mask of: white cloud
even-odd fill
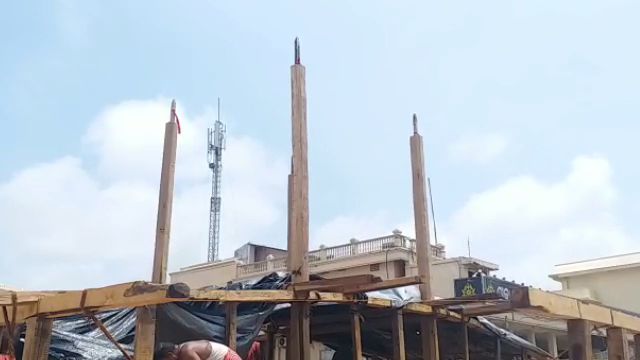
[[[90,156],[68,156],[21,170],[0,186],[0,228],[7,255],[0,264],[5,282],[16,287],[38,289],[87,287],[148,278],[151,268],[164,123],[167,119],[169,100],[160,99],[152,101],[128,101],[107,108],[91,123],[83,141]],[[270,152],[255,140],[244,137],[231,137],[224,155],[222,239],[221,254],[228,257],[237,246],[247,241],[273,243],[281,240],[272,225],[283,221],[283,211],[286,200],[286,161]],[[210,185],[206,157],[205,118],[190,117],[179,107],[183,132],[179,138],[170,262],[170,270],[206,260]]]
[[[488,134],[475,134],[462,136],[449,146],[449,153],[452,159],[459,161],[463,161],[481,164],[485,164],[495,159],[505,152],[508,146],[508,140],[504,135],[490,133]]]
[[[521,176],[510,179],[495,188],[471,196],[464,206],[449,219],[444,230],[450,254],[466,253],[466,237],[470,235],[473,256],[495,262],[501,266],[502,273],[515,280],[530,282],[537,286],[556,287],[556,283],[547,278],[554,264],[580,259],[618,253],[632,249],[631,240],[614,218],[614,206],[616,192],[612,183],[610,166],[606,158],[598,156],[579,156],[572,163],[571,170],[565,178],[553,183],[546,183],[529,176]]]

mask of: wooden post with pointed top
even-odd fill
[[[287,269],[291,275],[292,283],[309,281],[308,262],[309,219],[308,177],[307,132],[307,112],[306,99],[305,68],[300,61],[300,51],[299,42],[296,37],[294,63],[291,67],[292,146],[291,174],[288,179],[289,186],[288,193],[288,246]],[[293,303],[290,312],[290,323],[287,350],[287,360],[309,360],[310,353],[309,305],[305,302]]]
[[[166,283],[168,256],[171,225],[177,143],[178,126],[176,112],[176,103],[174,99],[171,104],[170,119],[165,125],[165,132],[158,207],[154,258],[151,282],[156,283]],[[135,360],[153,360],[156,326],[155,317],[156,313],[155,306],[137,308],[137,318],[135,340]]]
[[[424,162],[423,142],[422,138],[418,131],[417,122],[417,117],[414,113],[413,118],[413,134],[410,138],[413,192],[414,219],[416,238],[416,248],[418,268],[418,274],[421,279],[420,290],[422,300],[430,301],[433,297],[431,286],[431,260],[430,237],[427,207],[425,160]],[[431,316],[425,316],[420,319],[421,332],[422,359],[427,360],[437,360],[439,356],[437,336],[437,327],[435,318]]]

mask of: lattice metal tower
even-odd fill
[[[208,244],[208,261],[213,262],[219,260],[220,223],[221,211],[221,183],[222,161],[222,153],[225,148],[226,142],[225,138],[226,126],[220,121],[220,100],[218,97],[218,115],[213,128],[208,128],[208,145],[207,152],[208,163],[212,173],[212,191],[210,201],[209,243]]]

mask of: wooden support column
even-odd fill
[[[352,336],[352,352],[354,360],[363,360],[362,348],[361,327],[361,323],[360,314],[356,308],[352,308],[351,314]]]
[[[496,339],[496,351],[495,356],[496,354],[496,360],[502,360],[502,347],[501,340],[498,336]]]
[[[555,333],[547,333],[547,352],[553,356],[554,358],[558,357],[558,352],[557,337]]]
[[[307,111],[305,68],[300,61],[300,51],[299,42],[296,37],[294,63],[291,68],[292,150],[291,173],[288,179],[289,186],[288,193],[288,245],[287,268],[293,284],[309,281],[308,263],[309,223],[308,172]],[[287,351],[287,360],[309,360],[310,348],[309,305],[304,303],[293,303],[290,312],[290,321]],[[295,295],[305,298],[306,294],[302,292]]]
[[[393,348],[393,360],[405,360],[406,356],[404,332],[404,318],[403,311],[400,309],[394,311],[391,316],[392,318],[392,326]]]
[[[266,330],[266,340],[264,344],[264,351],[262,351],[263,359],[261,360],[274,360],[275,338],[275,329],[270,325],[269,324]]]
[[[629,360],[629,352],[627,340],[626,333],[622,328],[612,327],[607,329],[607,338],[608,360]]]
[[[237,311],[238,303],[232,302],[226,304],[226,338],[227,346],[231,349],[235,351],[237,350]]]
[[[411,161],[412,173],[413,195],[414,221],[416,236],[416,248],[418,268],[418,274],[421,279],[420,289],[422,301],[428,301],[433,299],[431,286],[432,282],[431,277],[431,254],[429,223],[427,209],[426,184],[426,176],[423,146],[423,141],[421,136],[418,132],[417,123],[417,117],[414,113],[413,118],[413,134],[410,138]],[[439,360],[439,355],[436,318],[431,316],[424,317],[420,320],[422,356],[422,360]]]
[[[49,349],[50,345],[53,320],[42,317],[27,318],[27,325],[24,349],[23,354],[23,359],[28,360],[47,360],[49,355]]]
[[[165,125],[165,134],[161,173],[157,218],[156,235],[151,283],[161,284],[166,282],[172,210],[177,144],[177,137],[178,129],[175,100],[171,102],[170,119]],[[155,346],[155,336],[156,330],[155,317],[155,306],[137,308],[137,318],[135,338],[135,360],[152,360]]]
[[[461,327],[462,327],[463,341],[463,359],[465,360],[469,360],[470,358],[469,347],[468,326],[467,322],[463,317]]]
[[[633,340],[634,338],[634,348],[635,358],[636,360],[640,360],[640,334],[635,334]]]
[[[590,321],[575,319],[567,320],[569,351],[569,356],[570,360],[592,360],[593,356],[592,348],[591,333],[592,331]]]

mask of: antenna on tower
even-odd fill
[[[212,191],[210,201],[209,237],[208,242],[208,262],[214,262],[219,260],[220,223],[221,211],[221,184],[222,162],[222,153],[226,146],[226,141],[225,137],[226,131],[226,126],[221,122],[220,115],[220,98],[218,98],[217,107],[217,119],[214,124],[214,128],[208,128],[208,143],[207,152],[208,166],[212,173]]]

